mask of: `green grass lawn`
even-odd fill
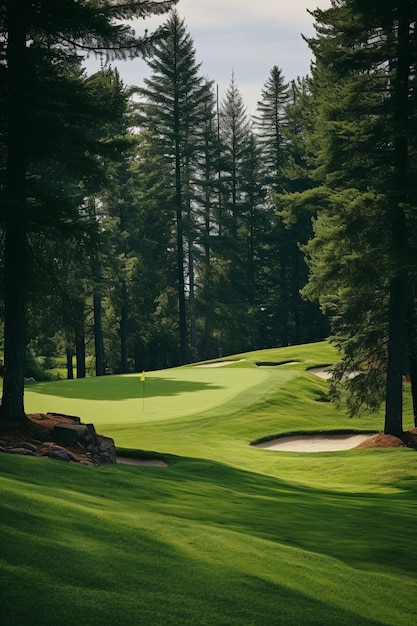
[[[417,540],[415,530],[417,455],[410,449],[356,450],[327,453],[286,453],[258,449],[248,444],[261,438],[293,432],[381,430],[383,414],[352,419],[323,400],[327,383],[305,371],[312,366],[332,363],[336,355],[327,343],[235,355],[235,364],[215,368],[185,367],[146,374],[145,397],[138,375],[33,384],[25,390],[26,411],[54,411],[79,415],[86,422],[93,422],[100,433],[114,437],[119,453],[142,456],[152,452],[165,458],[170,465],[166,468],[115,465],[94,469],[40,459],[0,455],[1,530],[0,573],[0,623],[19,626],[29,624],[96,625],[292,625],[415,625],[415,609]],[[258,368],[263,361],[288,364]],[[405,427],[412,427],[411,411],[408,407]]]

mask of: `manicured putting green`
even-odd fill
[[[48,383],[32,383],[25,389],[25,408],[28,413],[43,412],[53,412],[78,415],[84,421],[101,423],[112,422],[127,423],[170,419],[189,415],[212,408],[229,400],[246,390],[265,381],[269,376],[267,371],[251,366],[244,368],[236,368],[232,366],[212,367],[185,367],[147,373],[143,383],[140,379],[140,374],[114,376]]]

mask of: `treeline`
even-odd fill
[[[51,355],[64,352],[68,355],[68,376],[72,376],[72,356],[76,356],[76,377],[85,377],[86,353],[95,355],[95,375],[160,368],[252,349],[312,341],[325,337],[329,329],[317,305],[302,299],[300,291],[307,279],[307,267],[299,246],[306,243],[312,233],[310,216],[288,227],[278,215],[270,193],[293,189],[289,165],[301,159],[297,122],[292,113],[303,86],[286,84],[279,68],[274,66],[263,88],[256,119],[250,119],[233,76],[225,96],[219,100],[214,83],[201,75],[192,38],[178,12],[172,11],[163,26],[163,35],[148,45],[145,58],[152,72],[142,87],[127,87],[110,66],[87,78],[77,58],[58,66],[63,76],[48,78],[49,65],[42,65],[41,90],[32,101],[36,136],[30,141],[37,149],[31,164],[30,178],[38,187],[31,192],[33,228],[27,239],[34,266],[28,307],[28,349],[36,355]],[[44,186],[53,197],[43,206]],[[58,228],[62,211],[68,223]],[[59,85],[65,91],[63,99],[56,91]],[[68,215],[69,207],[75,214],[72,222]]]
[[[170,2],[97,2],[62,0],[59,9],[50,1],[20,3],[9,0],[0,4],[1,33],[0,92],[1,191],[0,212],[3,232],[5,368],[1,416],[23,416],[24,350],[46,355],[66,351],[70,376],[75,351],[78,377],[85,376],[86,353],[94,355],[96,375],[160,368],[257,348],[314,341],[330,334],[342,357],[334,369],[331,397],[346,404],[351,414],[377,409],[385,399],[385,432],[402,435],[403,382],[411,383],[415,419],[417,424],[417,201],[417,0],[381,3],[376,0],[333,0],[329,9],[312,11],[317,35],[307,41],[315,57],[310,76],[287,85],[278,66],[273,66],[261,92],[255,118],[249,118],[234,77],[221,100],[212,81],[202,75],[190,33]],[[117,56],[144,54],[151,73],[141,86],[127,87],[110,65],[88,78],[81,67],[85,50]],[[138,39],[119,21],[172,9],[159,32]]]

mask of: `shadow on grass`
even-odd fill
[[[109,606],[113,622],[127,626],[152,623],[156,626],[186,624],[237,626],[271,624],[337,626],[396,624],[411,624],[408,606],[395,622],[389,616],[379,621],[379,611],[393,594],[388,577],[380,578],[378,563],[388,572],[403,567],[401,580],[391,578],[400,588],[410,579],[406,572],[415,570],[411,549],[406,561],[396,538],[414,531],[413,504],[400,493],[391,498],[381,494],[340,494],[320,489],[312,489],[200,459],[171,457],[172,466],[162,472],[108,466],[97,472],[77,467],[65,467],[45,461],[35,472],[28,472],[30,459],[0,459],[0,465],[11,464],[7,498],[2,500],[2,558],[0,565],[2,615],[10,626],[34,623],[47,624],[51,615],[59,615],[62,626],[85,624],[97,626],[108,622]],[[387,564],[387,529],[394,545]],[[379,588],[385,579],[388,590]]]
[[[153,476],[151,501],[146,505],[162,516],[168,509],[172,518],[208,523],[247,535],[274,542],[278,542],[313,553],[322,554],[361,569],[369,570],[375,567],[388,571],[415,572],[415,542],[410,540],[415,522],[415,504],[417,488],[412,480],[393,479],[390,485],[399,491],[391,494],[367,492],[349,493],[301,485],[235,468],[217,462],[163,455],[170,469]],[[395,540],[387,544],[386,537],[394,532]]]
[[[144,393],[146,398],[170,396],[176,396],[187,393],[221,389],[221,385],[198,381],[181,380],[168,378],[147,378],[144,383],[140,381],[139,376],[113,376],[60,381],[51,383],[32,383],[29,390],[34,393],[51,396],[88,400],[119,401],[134,398],[142,398]]]

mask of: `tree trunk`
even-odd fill
[[[25,300],[26,240],[25,234],[17,229],[13,231],[9,229],[6,233],[5,254],[5,289],[4,296],[5,300],[4,307],[5,318],[4,367],[3,394],[0,416],[2,420],[20,420],[26,418],[24,407],[24,385],[26,342],[25,334],[26,328]]]
[[[413,409],[414,424],[417,428],[417,332],[416,323],[417,323],[415,311],[415,300],[414,293],[408,294],[407,303],[407,320],[406,318],[407,334],[408,360],[408,368],[410,377]]]
[[[405,367],[405,332],[403,298],[403,287],[400,279],[396,277],[391,280],[389,303],[389,325],[388,348],[388,360],[386,390],[385,415],[385,420],[384,433],[396,436],[401,436],[403,432],[402,418],[403,400],[402,396],[403,386],[402,380]]]
[[[188,262],[189,270],[189,309],[190,339],[190,358],[192,363],[199,359],[197,359],[197,340],[196,327],[195,304],[195,288],[194,265],[194,260],[192,250],[192,243],[190,239],[189,244]]]
[[[120,331],[121,353],[121,373],[123,374],[128,373],[128,309],[127,294],[126,285],[124,282],[122,285],[122,297],[121,310]]]
[[[285,347],[289,345],[289,297],[287,273],[288,255],[288,243],[285,239],[286,233],[281,234],[281,243],[279,248],[280,264],[279,282],[280,292],[280,340],[282,346]]]
[[[95,370],[96,376],[104,376],[104,347],[103,343],[102,320],[102,314],[101,299],[98,294],[94,294],[93,298],[94,320],[94,332],[95,354]]]
[[[84,303],[80,302],[76,308],[76,312],[77,320],[76,318],[75,339],[76,363],[76,372],[77,378],[86,378],[86,363],[85,340],[84,317]]]
[[[73,351],[72,347],[67,346],[66,349],[66,359],[67,379],[71,381],[74,377],[73,368]]]
[[[408,201],[408,158],[409,94],[410,66],[411,68],[409,8],[408,3],[398,3],[398,26],[397,31],[398,55],[392,95],[393,102],[394,150],[394,167],[391,203],[392,249],[394,276],[390,281],[389,308],[388,358],[384,433],[401,435],[403,431],[402,418],[403,403],[402,398],[402,382],[406,367],[406,279],[407,273],[404,268],[408,255],[407,225],[404,207]]]
[[[26,28],[22,3],[15,0],[8,0],[6,17],[7,21],[8,37],[6,57],[7,61],[8,89],[7,118],[7,150],[5,200],[5,206],[4,303],[5,326],[3,395],[0,416],[1,420],[21,420],[26,419],[24,408],[24,375],[26,344],[26,279],[28,271],[27,239],[25,228],[27,155],[25,95],[27,67],[26,50]]]
[[[179,311],[179,329],[180,335],[179,339],[180,347],[180,365],[184,364],[188,362],[188,339],[187,334],[186,311],[184,257],[184,240],[183,231],[182,208],[181,173],[180,152],[179,142],[177,139],[175,148],[176,154],[175,162],[176,178],[176,194],[175,198],[176,206],[176,220],[177,242],[177,283]]]
[[[414,424],[417,429],[417,361],[416,348],[417,350],[416,342],[412,342],[414,343],[410,349],[410,375],[412,396]]]
[[[85,351],[85,338],[83,332],[77,332],[76,337],[76,371],[77,379],[86,377],[86,364],[85,360],[86,356]]]

